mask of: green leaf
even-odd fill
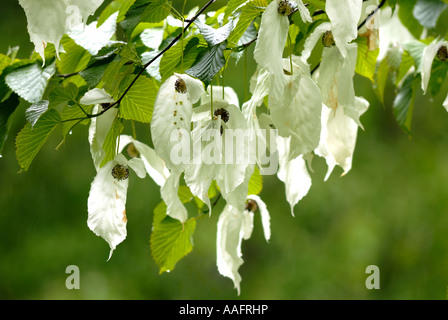
[[[117,149],[117,140],[118,138],[121,134],[124,128],[124,127],[121,120],[122,119],[116,118],[112,125],[110,130],[104,141],[103,146],[103,148],[105,152],[105,156],[100,166],[104,166],[107,162],[112,160],[115,158]]]
[[[163,21],[171,12],[171,2],[166,0],[139,0],[141,1],[136,1],[128,11],[125,17],[125,20],[120,23],[129,38],[131,36],[133,31],[138,24],[142,22],[155,23]]]
[[[240,9],[250,1],[251,0],[230,0],[227,5],[225,9],[225,20],[230,16],[232,16],[235,12],[236,11]]]
[[[358,52],[355,72],[369,79],[374,83],[374,76],[376,68],[376,64],[377,58],[379,54],[379,48],[373,51],[369,51],[367,43],[367,38],[361,37],[358,42]]]
[[[25,100],[31,103],[36,103],[41,101],[47,85],[48,80],[55,74],[55,64],[50,65],[42,69],[38,64],[34,63],[35,64],[28,65],[15,70],[7,74],[5,80],[10,89],[17,93],[21,97]]]
[[[133,120],[145,123],[150,123],[152,116],[154,104],[158,90],[157,86],[154,79],[150,79],[144,76],[140,76],[131,88],[126,94],[120,104],[120,111],[119,116],[124,119],[129,120]],[[135,77],[135,75],[130,75],[123,81],[120,92],[120,96],[124,93],[130,83]]]
[[[189,68],[194,62],[199,53],[200,52],[196,50],[201,41],[198,37],[191,37],[183,40],[183,45],[181,41],[180,41],[166,52],[163,55],[160,61],[160,65],[159,69],[161,77],[163,82],[175,72],[177,71],[181,72],[182,66],[182,53],[184,58],[183,65],[184,68]],[[193,57],[194,60],[190,61],[189,57]]]
[[[69,121],[72,119],[78,119],[86,117],[85,113],[77,106],[66,105],[63,109],[62,112],[61,116],[62,124],[62,131],[63,137],[67,137],[66,136],[70,131],[74,125],[78,123],[84,125],[85,125],[89,124],[90,120],[91,119],[86,119],[82,121],[78,120]],[[85,106],[83,107],[86,112],[91,113],[93,109],[94,105],[90,106]]]
[[[226,61],[224,55],[224,51],[227,46],[227,41],[222,42],[224,43],[210,47],[200,54],[196,63],[189,69],[185,73],[200,80],[205,83],[206,86],[211,83],[214,77],[222,68],[225,64]]]
[[[75,102],[77,100],[79,88],[73,83],[69,83],[65,86],[60,86],[56,87],[50,92],[49,96],[51,105],[56,106],[62,104],[66,104],[71,101]]]
[[[6,67],[10,65],[12,61],[10,57],[6,55],[2,54],[0,54],[0,75],[1,75]]]
[[[448,64],[445,62],[440,61],[436,59],[435,59],[432,66],[431,72],[431,76],[429,81],[429,85],[428,87],[430,91],[432,96],[434,97],[442,90],[440,90],[445,81],[447,75],[448,69]]]
[[[263,180],[258,168],[258,166],[255,166],[255,168],[254,172],[251,177],[249,181],[248,194],[249,195],[259,195],[261,192],[263,188]]]
[[[63,45],[65,53],[61,53],[60,58],[56,63],[59,71],[62,74],[69,74],[78,72],[86,68],[90,60],[91,56],[89,52],[77,44],[69,36],[64,36],[61,41],[62,46]]]
[[[401,129],[409,136],[411,136],[412,119],[416,89],[421,81],[420,75],[410,74],[405,79],[402,85],[399,89],[393,104],[393,109],[394,115]]]
[[[19,132],[16,141],[16,155],[20,166],[23,171],[27,170],[35,157],[47,140],[50,135],[60,122],[61,121],[59,113],[55,109],[51,109],[40,117],[33,129],[29,123]]]
[[[398,86],[398,85],[412,67],[414,64],[414,60],[407,51],[404,51],[402,55],[401,61],[395,81],[395,85]]]
[[[12,94],[8,99],[0,103],[0,155],[1,155],[3,148],[5,142],[11,125],[11,120],[14,113],[20,102],[18,97],[16,94]]]
[[[190,190],[188,186],[184,185],[180,185],[178,190],[178,194],[179,198],[182,203],[187,203],[191,201],[194,197]]]
[[[325,10],[325,1],[319,0],[307,0],[306,2],[314,6],[318,9],[321,10]]]
[[[32,129],[36,123],[41,116],[42,115],[48,110],[49,102],[48,100],[43,100],[41,101],[36,103],[30,106],[26,111],[25,116],[27,120],[31,125]]]
[[[158,266],[159,268],[159,273],[168,272],[172,271],[179,260],[192,251],[193,247],[193,235],[196,225],[196,219],[190,219],[183,224],[179,221],[170,217],[166,217],[156,225],[153,229],[150,240],[150,245],[153,258]]]
[[[440,16],[443,12],[448,6],[447,4],[442,2],[439,0],[418,0],[415,5],[413,12],[413,16],[418,20],[420,24],[426,28],[430,29],[435,27]]]
[[[124,20],[126,14],[132,5],[134,4],[135,0],[114,0],[103,10],[99,17],[98,22],[98,28],[103,23],[114,13],[118,11],[119,11],[119,14],[117,19],[117,23],[119,23]]]
[[[236,26],[230,34],[228,38],[229,47],[233,48],[237,46],[240,39],[243,35],[247,29],[254,20],[257,17],[261,14],[262,10],[256,1],[251,1],[242,8],[241,13]]]

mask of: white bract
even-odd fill
[[[425,48],[423,52],[422,65],[421,76],[422,74],[422,89],[424,93],[426,93],[431,75],[431,71],[433,62],[439,50],[443,47],[448,48],[448,41],[434,41]]]
[[[111,128],[113,123],[116,119],[118,114],[118,108],[113,108],[98,117],[93,117],[90,124],[88,140],[89,140],[91,154],[96,170],[98,170],[106,154],[103,145],[106,138]],[[80,99],[80,103],[86,105],[95,105],[93,109],[93,114],[98,114],[102,109],[101,104],[106,103],[113,103],[115,102],[109,94],[103,89],[96,88],[89,91]]]
[[[241,277],[238,271],[243,262],[241,248],[242,239],[246,240],[250,238],[253,230],[253,226],[254,212],[244,208],[244,201],[242,205],[235,206],[229,203],[225,207],[220,216],[218,221],[217,242],[217,264],[218,270],[222,275],[231,279],[234,283],[236,289],[240,294],[240,287]],[[269,213],[265,204],[257,195],[249,195],[246,199],[255,201],[261,214],[262,224],[266,241],[270,240],[270,218]]]
[[[122,154],[118,154],[114,160],[108,162],[98,170],[97,174],[92,183],[88,199],[88,227],[97,235],[102,237],[110,246],[110,250],[109,259],[118,244],[122,242],[126,237],[127,233],[126,229],[127,219],[125,206],[126,202],[128,183],[128,178],[118,179],[112,175],[113,169],[118,165],[127,168],[132,168],[140,178],[144,178],[146,174],[144,165],[141,159],[132,159],[128,161]]]
[[[77,26],[74,30],[71,30],[68,34],[76,43],[88,51],[92,55],[96,55],[101,49],[107,45],[115,43],[110,40],[115,33],[117,24],[118,12],[116,12],[109,17],[98,29],[97,26],[97,21],[93,22],[85,27],[82,25]]]
[[[44,50],[48,43],[54,43],[57,55],[59,54],[59,44],[62,37],[70,31],[78,28],[85,23],[88,17],[95,12],[98,7],[102,4],[104,0],[19,0],[20,5],[22,6],[26,14],[28,23],[28,31],[30,35],[31,42],[34,43],[36,52],[41,56],[45,64]]]
[[[276,99],[281,98],[286,82],[286,78],[283,71],[282,57],[288,34],[289,26],[289,21],[287,15],[279,13],[279,5],[282,3],[294,4],[287,1],[273,0],[266,8],[265,12],[263,13],[255,49],[254,52],[254,57],[259,66],[264,68],[274,76],[271,79],[271,98]],[[298,8],[304,22],[312,22],[308,10],[303,4],[301,0],[297,0],[299,4]]]

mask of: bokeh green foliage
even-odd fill
[[[23,115],[27,106],[23,103],[16,114],[0,163],[0,298],[7,299],[340,299],[447,299],[448,277],[448,195],[448,114],[441,106],[448,90],[448,82],[443,85],[432,101],[419,90],[416,94],[411,139],[399,128],[392,111],[395,94],[391,78],[387,80],[383,106],[378,100],[368,79],[357,76],[355,80],[357,94],[365,97],[372,104],[361,120],[366,131],[360,131],[351,173],[339,178],[340,171],[334,172],[329,181],[323,183],[326,167],[322,158],[313,160],[313,185],[309,194],[297,205],[294,218],[285,197],[284,186],[275,176],[265,176],[261,195],[270,210],[273,236],[268,244],[263,238],[260,217],[256,216],[253,238],[243,243],[242,290],[238,298],[231,282],[219,274],[216,268],[216,223],[224,202],[219,203],[211,217],[205,216],[197,221],[193,251],[178,263],[174,271],[160,275],[149,249],[149,239],[154,209],[160,201],[159,188],[149,179],[141,180],[131,175],[127,204],[128,236],[107,262],[109,248],[103,240],[95,236],[87,227],[87,196],[95,171],[90,156],[86,130],[75,129],[58,152],[54,150],[61,140],[52,136],[27,171],[19,174],[13,135],[18,133],[25,123]],[[0,52],[6,52],[8,45],[20,45],[22,58],[31,52],[24,13],[15,0],[3,0],[2,9]],[[244,101],[246,79],[242,76],[243,60],[236,66],[230,65],[226,73],[226,80]],[[367,290],[365,286],[365,269],[370,264],[378,265],[381,272],[381,290]],[[67,290],[65,286],[65,267],[77,264],[81,273],[81,290]],[[148,125],[137,125],[137,136],[150,142],[150,134]],[[247,77],[255,71],[255,64],[249,53],[247,63]],[[205,1],[188,1],[187,9]],[[173,1],[176,8],[181,7],[183,1]]]

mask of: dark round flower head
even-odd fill
[[[221,120],[226,123],[228,122],[230,118],[230,114],[229,113],[226,109],[222,108],[220,108],[214,111],[214,116],[216,117],[221,116]]]
[[[125,180],[128,179],[129,175],[129,169],[124,165],[117,164],[112,170],[111,175],[112,173],[113,178],[119,181]]]
[[[443,45],[443,46],[440,47],[437,52],[437,56],[440,60],[444,62],[448,60],[448,52],[447,47]]]
[[[328,48],[333,46],[335,45],[335,41],[333,35],[331,31],[326,31],[322,37],[322,42],[324,46]]]
[[[248,211],[255,213],[258,209],[258,205],[257,202],[251,199],[248,199],[245,204],[245,210]]]
[[[286,0],[282,0],[279,4],[277,9],[278,13],[285,16],[289,16],[296,11],[296,9],[294,5],[290,2]]]
[[[178,78],[175,83],[175,90],[179,93],[185,94],[187,91],[187,87],[185,82],[182,78]]]

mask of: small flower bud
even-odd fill
[[[290,2],[286,0],[282,0],[279,4],[277,9],[279,14],[286,16],[289,16],[296,11],[296,7]]]
[[[245,204],[245,210],[254,213],[258,210],[258,207],[257,202],[251,199],[248,199]]]
[[[326,31],[323,36],[322,38],[322,42],[325,47],[329,48],[335,45],[335,41],[333,35],[331,31]]]
[[[185,94],[187,91],[187,87],[185,82],[182,78],[178,78],[175,83],[175,90],[179,93]]]
[[[222,108],[221,108],[214,111],[214,116],[216,117],[221,116],[221,120],[226,123],[229,121],[230,117],[229,113],[226,109]]]
[[[113,178],[119,181],[125,180],[128,179],[129,175],[129,169],[124,165],[117,164],[112,170],[111,175],[112,173]]]
[[[138,151],[133,143],[129,143],[126,150],[130,158],[135,158],[139,156],[140,155],[139,151]]]
[[[437,52],[437,56],[440,60],[444,62],[448,60],[448,51],[446,46],[441,46],[438,50]]]

